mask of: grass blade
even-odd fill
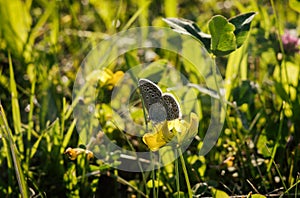
[[[124,31],[128,29],[133,23],[140,14],[148,7],[151,2],[149,1],[147,2],[141,7],[136,11],[138,12],[135,12],[135,13],[129,20],[122,29],[122,31]]]
[[[20,161],[16,147],[14,143],[14,142],[11,131],[7,123],[7,121],[5,113],[3,108],[1,104],[0,105],[0,123],[2,127],[1,129],[3,132],[5,139],[7,140],[8,146],[7,150],[11,152],[11,156],[10,160],[13,162],[17,179],[19,186],[20,192],[23,198],[25,198],[29,197],[28,194],[27,182],[26,182],[21,166]]]
[[[8,55],[9,64],[10,82],[11,101],[12,108],[13,124],[14,129],[16,137],[20,137],[17,140],[18,145],[20,149],[20,153],[24,151],[24,147],[22,142],[21,131],[21,122],[20,109],[18,99],[18,95],[16,82],[14,76],[14,72],[12,64],[12,61],[10,53]]]

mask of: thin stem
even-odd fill
[[[159,186],[160,180],[160,170],[161,166],[160,168],[161,160],[160,162],[161,158],[159,158],[159,163],[157,164],[160,164],[156,166],[158,166],[157,171],[157,181],[158,187],[156,192],[156,196],[159,197],[159,188],[160,184]]]
[[[280,198],[284,196],[286,194],[293,188],[295,187],[295,197],[297,197],[298,193],[297,191],[298,187],[298,185],[300,182],[299,176],[297,176],[297,179],[295,183],[287,189],[286,190],[285,192],[280,195]]]
[[[31,86],[30,97],[30,102],[29,106],[30,108],[28,118],[28,122],[27,139],[26,156],[26,164],[28,169],[25,171],[28,171],[30,164],[31,149],[30,143],[31,145],[31,139],[32,131],[34,123],[33,118],[33,114],[34,104],[35,94],[36,76],[36,72],[34,69],[34,76],[33,81]]]
[[[175,152],[176,157],[175,164],[175,170],[176,184],[177,194],[178,198],[180,197],[180,190],[179,175],[178,160],[178,152],[176,149]]]
[[[270,171],[272,164],[273,163],[278,174],[281,180],[283,186],[286,191],[287,188],[285,184],[284,180],[274,160],[277,152],[277,148],[279,147],[279,143],[282,137],[283,124],[284,120],[284,116],[285,102],[283,102],[280,113],[280,120],[279,127],[276,140],[274,147],[272,151],[271,158],[269,164],[267,168],[267,172],[271,172]]]
[[[186,183],[188,191],[188,194],[190,198],[192,198],[192,192],[190,183],[188,173],[186,167],[184,158],[182,153],[181,148],[178,148],[178,151],[182,166],[183,171],[185,178]]]
[[[152,188],[153,192],[152,190],[153,194],[153,197],[156,198],[157,196],[156,197],[155,183],[155,166],[154,168],[155,164],[156,163],[153,163],[152,174]],[[151,158],[152,160],[150,161],[153,161],[153,154],[154,153],[150,152]]]

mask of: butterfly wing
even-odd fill
[[[151,120],[158,123],[159,122],[166,120],[173,120],[179,118],[181,118],[181,114],[180,107],[177,101],[172,94],[168,93],[162,94],[161,90],[156,84],[149,80],[145,79],[140,79],[139,82],[139,87],[142,97],[145,106],[148,112],[150,120]]]
[[[162,96],[162,92],[160,88],[154,83],[149,80],[145,79],[140,79],[139,82],[139,87],[142,98],[145,106],[148,112],[149,112],[150,106],[154,104],[159,102],[160,101]]]
[[[176,119],[181,118],[181,112],[179,104],[173,95],[169,93],[166,93],[162,95],[162,97],[166,111],[167,111],[167,120],[172,120]]]

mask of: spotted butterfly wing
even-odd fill
[[[180,107],[178,103],[172,94],[166,93],[165,92],[162,96],[162,98],[164,102],[165,109],[167,110],[167,120],[173,120],[179,118],[181,118],[181,114]]]
[[[154,121],[155,122],[160,122],[166,120],[173,120],[181,117],[180,107],[178,103],[172,94],[167,93],[163,94],[161,90],[156,84],[149,80],[145,79],[140,79],[139,82],[139,87],[142,97],[145,106],[148,112],[150,120]]]
[[[151,105],[152,105],[159,102],[161,100],[162,96],[162,92],[160,88],[154,83],[149,80],[145,79],[140,79],[139,82],[139,87],[144,103],[144,104],[148,112],[149,110]]]

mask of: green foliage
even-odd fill
[[[251,23],[255,14],[254,12],[251,12],[234,17],[228,20],[223,16],[219,15],[212,17],[208,24],[210,35],[202,32],[195,22],[189,20],[176,18],[167,18],[163,20],[175,31],[179,33],[186,34],[194,37],[201,42],[202,42],[206,49],[210,52],[217,56],[222,56],[227,55],[243,45],[248,35],[250,28]]]
[[[293,9],[299,13],[300,11],[300,2],[296,0],[289,0],[289,6]]]
[[[235,50],[235,46],[236,40],[234,33],[235,28],[233,24],[227,22],[226,18],[221,16],[214,16],[209,23],[209,28],[211,35],[212,39],[211,40],[211,51],[216,55],[228,54]]]
[[[30,9],[26,3],[22,1],[16,0],[8,2],[4,1],[0,1],[0,16],[3,22],[0,28],[2,35],[6,41],[7,47],[17,55],[22,56],[25,47],[32,22],[32,19],[30,15]]]
[[[221,198],[221,197],[225,198],[229,198],[228,194],[223,191],[216,189],[212,188],[211,190],[214,198]]]
[[[8,125],[6,116],[3,108],[1,104],[0,105],[0,117],[1,131],[0,135],[3,136],[3,144],[5,153],[7,160],[7,173],[13,175],[13,169],[15,172],[15,177],[17,181],[19,191],[23,198],[24,197],[28,197],[29,190],[22,170],[20,157],[18,155],[18,151],[14,143],[14,138],[12,134],[11,130]],[[9,185],[7,189],[3,189],[3,193],[7,194],[8,195],[13,195],[14,191],[14,190],[13,186],[16,186],[16,181],[11,178],[9,180]]]
[[[0,17],[2,22],[0,28],[0,103],[0,197],[98,197],[129,196],[146,197],[187,197],[192,193],[196,196],[224,197],[238,195],[249,197],[264,197],[272,194],[295,197],[299,195],[300,149],[299,145],[300,135],[300,104],[299,67],[300,63],[299,44],[294,43],[299,37],[299,1],[294,0],[276,1],[217,1],[148,1],[144,0],[104,1],[62,1],[0,0]],[[197,97],[201,103],[197,109],[200,115],[199,132],[187,150],[177,161],[152,172],[130,173],[111,168],[109,164],[120,164],[120,151],[103,146],[97,151],[104,158],[87,160],[89,145],[79,146],[84,143],[78,136],[75,126],[76,122],[83,122],[72,117],[73,109],[76,104],[86,102],[81,97],[71,101],[74,80],[81,63],[90,50],[101,41],[114,33],[134,27],[145,26],[165,26],[163,20],[175,31],[196,38],[190,42],[201,42],[217,64],[224,78],[226,93],[226,122],[219,140],[211,151],[205,156],[198,156],[198,152],[203,144],[202,139],[210,121],[211,97],[218,98],[214,91],[206,88],[203,80],[188,61],[182,59],[176,54],[159,49],[148,49],[149,54],[155,54],[154,58],[149,60],[142,51],[132,51],[112,62],[106,75],[117,77],[120,72],[144,63],[151,64],[143,75],[148,76],[158,75],[162,80],[167,80],[160,67],[173,67],[188,77],[195,86],[197,91],[179,95],[189,111],[194,109],[195,104],[188,103],[189,98]],[[104,79],[98,86],[95,120],[101,123],[102,129],[110,138],[126,149],[148,151],[141,139],[124,134],[110,120],[115,111],[108,104],[114,80]],[[133,105],[131,112],[132,118],[138,123],[145,123],[143,111],[138,107]],[[164,147],[160,152],[164,156],[163,160],[169,161],[180,152]],[[67,147],[78,148],[81,152],[73,162],[65,154]],[[198,54],[190,47],[192,43],[183,43],[183,52],[196,59]],[[139,99],[137,94],[132,96],[132,105]],[[90,79],[100,81],[98,73]],[[205,62],[199,58],[199,64],[205,66]],[[170,38],[175,42],[178,38]]]

